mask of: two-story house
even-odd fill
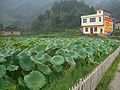
[[[113,30],[113,18],[111,18],[111,13],[109,11],[103,10],[97,10],[97,13],[96,14],[88,15],[81,16],[81,23],[82,29],[84,34],[96,34],[100,33],[105,34],[111,33]]]

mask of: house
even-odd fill
[[[116,24],[116,30],[120,30],[120,21],[117,21]]]
[[[20,28],[14,26],[14,25],[10,25],[5,28],[1,29],[0,30],[0,35],[3,36],[16,35],[20,35],[21,33]]]
[[[101,34],[99,33],[104,34],[109,34],[113,32],[113,27],[115,23],[113,22],[113,18],[111,17],[111,13],[109,11],[103,10],[98,10],[97,9],[96,14],[88,15],[81,16],[81,23],[82,29],[84,34]]]

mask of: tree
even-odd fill
[[[79,28],[80,26],[80,16],[82,15],[95,13],[95,9],[92,7],[90,7],[84,3],[83,4],[83,0],[80,2],[79,2],[76,0],[62,0],[59,2],[54,3],[54,4],[51,9],[52,10],[47,10],[44,15],[39,15],[37,19],[33,22],[32,27],[32,29],[40,32],[47,32],[45,31],[50,32],[48,31],[52,32],[51,31],[57,32],[60,31],[64,31],[68,29]]]

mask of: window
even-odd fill
[[[83,23],[87,23],[87,19],[83,19]]]
[[[88,32],[88,28],[85,28],[85,32]]]
[[[90,18],[90,22],[96,22],[96,18]]]
[[[94,31],[97,32],[97,27],[96,28],[95,26]]]
[[[101,17],[99,17],[99,22],[101,22]]]

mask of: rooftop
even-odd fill
[[[20,31],[20,28],[13,25],[10,25],[2,29],[0,29],[0,31]]]
[[[98,11],[104,11],[110,13],[112,13],[110,11],[103,9],[99,9],[101,10],[95,10]]]

